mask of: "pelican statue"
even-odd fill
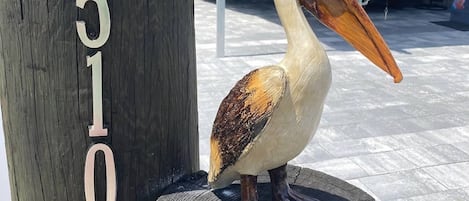
[[[356,0],[274,0],[277,12],[287,36],[288,46],[285,56],[281,62],[275,65],[259,68],[252,71],[239,80],[222,102],[215,119],[210,140],[211,152],[210,156],[209,185],[214,189],[224,188],[229,185],[235,180],[241,179],[241,196],[243,201],[254,201],[258,199],[256,187],[257,183],[257,175],[264,171],[268,171],[271,179],[273,197],[273,201],[298,200],[311,200],[291,190],[286,180],[286,164],[303,150],[311,140],[319,125],[325,99],[331,84],[331,69],[327,55],[311,28],[302,11],[302,6],[313,14],[318,20],[331,29],[335,31],[377,66],[393,77],[396,84],[402,80],[402,75],[391,53],[384,40],[363,9]]]

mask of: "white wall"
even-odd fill
[[[6,155],[5,144],[3,128],[3,121],[0,114],[0,196],[0,200],[5,201],[11,201],[11,196],[9,187],[9,183],[8,172]]]

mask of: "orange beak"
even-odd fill
[[[399,83],[403,78],[399,68],[396,63],[385,41],[361,6],[358,4],[357,0],[299,0],[300,4],[313,14],[315,17],[325,25],[336,32],[372,62],[393,77],[395,83]]]

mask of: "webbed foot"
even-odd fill
[[[269,170],[270,180],[271,178],[272,192],[272,200],[275,201],[320,201],[318,200],[307,196],[294,191],[291,189],[287,181],[287,177],[286,164],[282,166],[271,170]]]

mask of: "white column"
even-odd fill
[[[0,126],[0,194],[3,200],[7,201],[11,201],[11,196],[9,179],[8,168],[6,153],[6,143],[4,137],[4,133],[3,124],[1,123]],[[1,108],[0,110],[0,122],[1,122],[3,122],[1,112]]]
[[[225,55],[225,51],[224,53],[225,47],[225,4],[226,6],[225,0],[216,0],[217,8],[217,44],[216,51],[217,57],[224,57]]]

